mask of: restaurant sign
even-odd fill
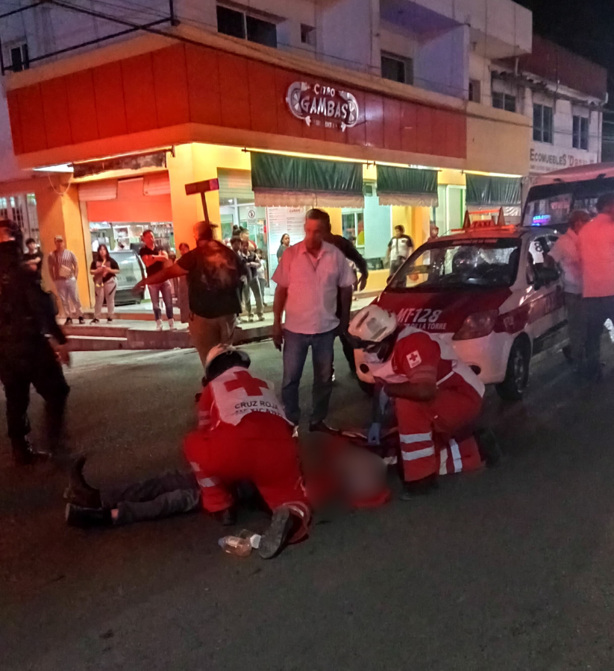
[[[287,92],[286,101],[292,114],[297,118],[303,120],[309,126],[313,125],[328,128],[338,128],[342,131],[357,124],[359,116],[359,110],[358,103],[354,95],[327,85],[317,84],[312,85],[304,82],[294,82],[289,87]]]

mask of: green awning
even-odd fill
[[[251,176],[256,206],[264,207],[285,206],[299,206],[360,207],[364,206],[362,164],[358,163],[313,159],[265,153],[251,152]]]
[[[521,201],[521,182],[520,178],[499,177],[466,173],[466,202],[469,207],[480,206],[507,206],[520,205]]]
[[[437,206],[438,202],[437,191],[437,170],[417,169],[387,166],[377,164],[377,191],[381,205],[422,206]]]

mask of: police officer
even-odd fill
[[[0,220],[0,378],[5,390],[8,432],[16,464],[30,464],[44,454],[33,449],[28,440],[29,426],[28,411],[31,384],[45,401],[49,447],[52,453],[60,450],[64,414],[69,387],[63,375],[62,364],[69,364],[69,355],[64,334],[55,321],[55,309],[49,294],[43,291],[33,275],[24,264],[21,231],[11,220]]]

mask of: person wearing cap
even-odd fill
[[[73,314],[81,325],[85,323],[80,301],[77,282],[79,271],[78,261],[74,253],[66,248],[65,240],[60,234],[54,237],[55,250],[48,255],[48,268],[64,310],[66,320],[65,325],[73,324]]]
[[[30,425],[27,412],[30,398],[30,387],[34,386],[45,402],[46,418],[46,436],[51,453],[58,453],[62,447],[64,414],[69,387],[64,377],[62,364],[69,364],[67,340],[55,319],[55,307],[49,294],[43,291],[37,277],[24,263],[20,229],[10,220],[0,220],[0,379],[5,391],[8,432],[14,460],[19,465],[31,464],[46,453],[33,450],[28,439]]]
[[[204,389],[199,401],[199,429],[186,437],[184,452],[194,471],[201,488],[204,509],[224,520],[233,520],[235,503],[230,488],[236,483],[246,480],[253,483],[273,513],[271,527],[263,536],[259,549],[261,556],[269,558],[277,554],[289,542],[297,542],[307,536],[311,517],[311,509],[306,493],[300,468],[297,444],[292,437],[292,428],[275,394],[273,384],[250,373],[249,368],[251,362],[248,353],[228,345],[218,345],[209,352],[205,367]]]
[[[195,228],[196,248],[189,251],[173,264],[140,281],[135,287],[135,291],[146,285],[157,284],[178,277],[187,276],[189,309],[190,309],[189,328],[192,341],[204,366],[209,352],[215,345],[232,343],[237,317],[241,310],[241,294],[242,286],[239,262],[235,253],[222,243],[214,239],[214,229],[216,225],[201,221]]]
[[[410,326],[398,327],[394,315],[373,304],[360,311],[350,323],[349,333],[364,350],[363,356],[357,358],[359,376],[365,381],[382,385],[384,393],[394,401],[398,425],[404,480],[403,500],[407,500],[414,495],[428,493],[438,487],[438,475],[481,469],[483,455],[487,465],[495,465],[499,458],[498,448],[491,433],[483,431],[478,434],[479,445],[474,430],[474,425],[481,411],[485,388],[474,372],[457,357],[452,347],[439,336]]]

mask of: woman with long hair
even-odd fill
[[[279,263],[283,254],[290,245],[290,237],[288,233],[282,235],[280,242],[280,245],[277,251],[277,257]]]
[[[94,318],[91,323],[94,324],[99,323],[102,311],[103,302],[106,300],[107,308],[107,322],[112,322],[114,314],[115,304],[115,297],[117,286],[116,275],[120,273],[119,265],[109,254],[108,248],[105,244],[101,244],[94,256],[90,269],[90,273],[93,277],[95,286],[95,303]]]

